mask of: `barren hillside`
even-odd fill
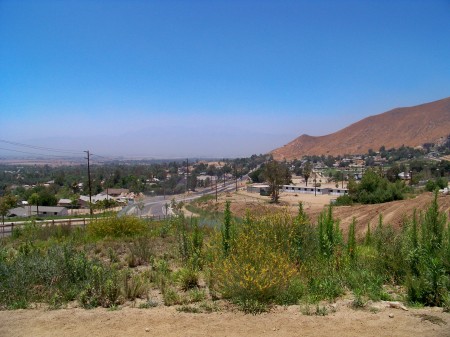
[[[295,139],[286,145],[271,152],[275,159],[289,159],[300,158],[305,155],[336,155],[365,153],[370,149],[378,150],[383,144],[386,148],[399,147],[403,145],[414,147],[429,142],[437,142],[450,134],[450,97],[441,100],[412,107],[399,108],[377,115],[368,117],[332,134],[316,137],[307,135],[303,135]]]

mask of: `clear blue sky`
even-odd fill
[[[395,107],[416,105],[450,96],[450,1],[416,0],[294,1],[198,1],[104,0],[50,1],[0,0],[0,139],[53,147],[94,151],[100,154],[161,157],[192,156],[248,156],[254,153],[264,153],[282,145],[302,134],[321,135],[336,131],[367,116],[380,113]]]

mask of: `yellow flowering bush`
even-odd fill
[[[148,231],[148,227],[144,221],[136,217],[130,216],[125,216],[121,217],[116,217],[102,218],[96,219],[90,223],[87,227],[87,232],[89,236],[97,238],[101,238],[108,237],[112,238],[125,237],[130,237],[142,235]]]
[[[272,216],[268,216],[258,219],[253,219],[248,216],[241,227],[237,231],[237,235],[231,243],[230,253],[226,258],[217,253],[211,265],[215,288],[224,297],[239,301],[251,299],[266,303],[271,301],[281,292],[286,290],[292,277],[296,274],[296,268],[289,258],[289,222],[286,218],[286,213]]]

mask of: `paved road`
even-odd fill
[[[144,207],[142,211],[142,215],[147,216],[162,217],[166,215],[166,211],[170,213],[170,205],[173,198],[177,202],[183,201],[184,202],[190,201],[198,198],[204,195],[214,195],[216,191],[215,187],[211,188],[200,189],[194,192],[190,192],[187,194],[183,194],[166,196],[166,199],[162,196],[146,197],[144,201]],[[225,183],[225,187],[223,184],[218,185],[217,189],[218,193],[235,190],[235,181],[229,181]],[[237,181],[241,183],[246,180],[244,179]]]
[[[172,195],[164,197],[164,196],[145,197],[143,204],[142,210],[139,210],[137,203],[128,207],[127,214],[136,214],[143,216],[164,217],[171,212],[170,207],[169,207],[173,199],[177,202],[181,201],[185,202],[197,199],[204,195],[214,195],[216,192],[215,186],[211,188],[200,189],[194,192],[190,192],[187,194]],[[0,229],[0,236],[8,235],[11,230],[11,224],[18,225],[22,225],[28,221],[26,220],[22,221],[5,221],[5,227]],[[74,225],[85,225],[90,219],[88,218],[83,219],[62,219],[54,220],[54,224],[61,223],[68,223],[69,221]],[[217,193],[221,193],[229,191],[234,191],[236,187],[234,180],[225,183],[225,186],[221,184],[217,186]],[[52,220],[46,221],[37,221],[37,223],[50,224]],[[238,181],[240,185],[249,177],[244,177]]]

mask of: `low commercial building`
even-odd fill
[[[41,216],[63,216],[68,215],[68,211],[66,207],[52,206],[33,206],[29,206],[13,208],[8,211],[8,217],[20,217]]]
[[[247,192],[252,193],[256,193],[261,194],[261,192],[264,193],[269,189],[269,185],[265,184],[255,184],[251,185],[248,185],[247,188]]]
[[[348,189],[338,188],[321,187],[307,186],[285,185],[282,186],[282,191],[284,192],[295,193],[307,194],[326,195],[333,195],[340,196],[348,193]]]

